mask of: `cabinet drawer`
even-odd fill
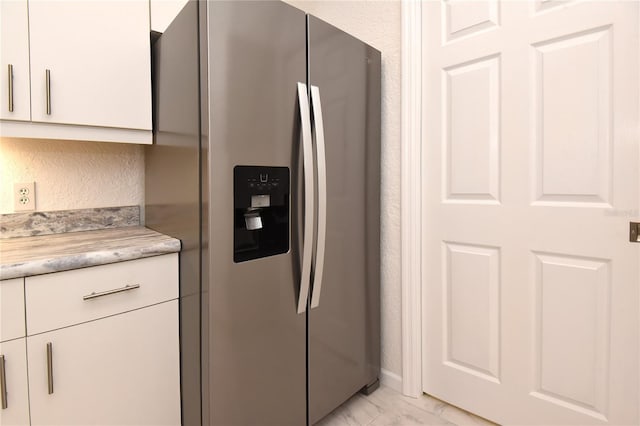
[[[0,281],[0,342],[19,338],[25,336],[25,319],[24,296],[24,278],[15,278],[17,279],[5,280]]]
[[[27,319],[27,334],[32,335],[55,329],[112,315],[173,299],[178,298],[178,253],[135,260],[26,278],[25,286]]]

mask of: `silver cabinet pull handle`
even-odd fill
[[[303,255],[301,271],[300,287],[297,310],[297,313],[302,313],[306,311],[307,301],[310,283],[312,252],[313,246],[312,242],[313,238],[314,210],[313,160],[311,127],[310,120],[309,101],[306,84],[298,82],[297,86],[301,125],[303,160],[304,184],[305,201],[304,199],[304,224]]]
[[[318,202],[317,236],[314,269],[313,287],[311,301],[311,309],[319,306],[321,291],[325,252],[326,234],[327,200],[327,186],[325,146],[323,119],[319,88],[316,86],[311,86],[311,97],[313,116],[313,126],[315,139],[316,155]]]
[[[0,355],[0,403],[1,409],[8,409],[7,396],[6,376],[5,365],[5,359],[4,355]]]
[[[45,78],[46,90],[46,113],[47,115],[51,115],[51,93],[50,74],[50,70],[46,69],[45,73],[46,79]]]
[[[8,64],[8,108],[9,112],[13,112],[14,110],[14,105],[13,84],[13,66],[12,64]]]
[[[53,380],[53,364],[52,343],[50,342],[46,344],[47,362],[47,373],[48,393],[49,395],[54,393]]]
[[[83,296],[83,300],[89,300],[104,296],[115,294],[140,288],[140,284],[133,284],[131,285],[127,285],[123,287],[115,289],[105,291],[101,292],[93,292],[90,294]]]

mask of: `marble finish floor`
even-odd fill
[[[425,425],[453,425],[494,426],[491,422],[459,409],[439,400],[426,395],[419,398],[413,398],[407,397],[388,387],[383,386],[368,396],[357,394],[318,423],[316,426],[402,426]]]

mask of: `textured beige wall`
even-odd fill
[[[68,141],[0,138],[0,213],[13,213],[13,183],[36,181],[36,210],[41,211],[134,205],[142,205],[144,201],[144,163],[143,146],[128,144]]]
[[[382,226],[382,368],[397,375],[401,375],[401,308],[400,207],[400,157],[401,55],[401,6],[399,1],[391,0],[352,0],[348,1],[336,0],[285,0],[291,4],[351,34],[382,51]]]

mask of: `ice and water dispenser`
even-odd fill
[[[289,222],[290,218],[289,207],[290,182],[289,171],[288,167],[236,166],[234,170],[234,263],[242,262],[254,259],[285,253],[289,250]]]

